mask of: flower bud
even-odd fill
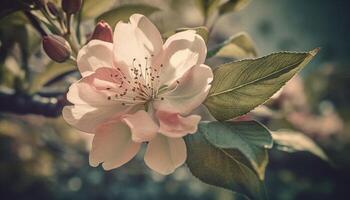
[[[68,42],[63,38],[57,35],[47,35],[49,36],[44,36],[42,41],[43,47],[46,53],[52,60],[60,63],[66,61],[70,56],[71,52],[71,48]]]
[[[59,15],[59,12],[55,4],[51,2],[48,2],[47,5],[48,9],[50,13],[51,14],[56,17]]]
[[[82,0],[62,0],[62,7],[63,11],[64,11],[68,14],[76,14],[80,9],[82,4]]]
[[[102,20],[99,22],[98,22],[91,36],[90,40],[94,39],[101,40],[107,42],[113,43],[113,34],[112,29],[108,23]]]

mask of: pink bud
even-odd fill
[[[69,44],[64,38],[57,35],[51,35],[47,36],[44,36],[42,41],[43,47],[46,53],[52,60],[60,63],[66,61],[70,56],[71,52],[71,48]]]
[[[113,34],[112,29],[108,23],[102,20],[99,22],[98,22],[91,36],[90,40],[94,39],[101,40],[107,42],[113,43]]]
[[[78,12],[80,9],[82,4],[82,0],[62,0],[62,9],[68,14],[74,14],[78,13]]]

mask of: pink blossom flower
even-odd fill
[[[190,113],[204,101],[208,93],[213,76],[211,69],[203,64],[207,53],[206,45],[201,37],[191,30],[180,32],[168,38],[164,44],[158,30],[146,17],[139,14],[135,14],[130,17],[130,23],[119,22],[116,26],[114,33],[113,44],[99,40],[92,40],[79,51],[77,60],[82,79],[71,85],[66,98],[74,105],[63,108],[63,117],[69,124],[82,131],[95,134],[89,159],[90,165],[97,166],[101,163],[105,170],[117,168],[132,159],[138,152],[142,143],[147,143],[147,149],[144,156],[145,163],[152,169],[162,174],[169,174],[186,161],[186,147],[182,137],[196,132],[201,117]]]

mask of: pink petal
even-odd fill
[[[185,141],[181,138],[169,138],[163,135],[159,135],[152,139],[148,144],[144,159],[147,166],[153,170],[161,174],[166,175],[170,174],[175,171],[175,169],[182,165],[185,161],[187,156]]]
[[[160,125],[159,132],[164,135],[175,138],[182,137],[188,134],[196,133],[198,124],[201,118],[199,115],[191,115],[186,117],[182,117],[180,114],[161,111],[157,111],[156,114],[157,117]]]
[[[97,127],[101,124],[109,120],[125,113],[127,108],[115,106],[108,106],[94,107],[87,105],[78,105],[80,104],[72,106],[65,106],[62,112],[63,117],[66,122],[72,126],[84,132],[91,133],[95,133]]]
[[[79,70],[83,77],[101,67],[113,67],[113,44],[104,41],[98,40],[91,40],[89,43],[82,48],[80,50],[77,57],[77,63]]]
[[[102,163],[103,169],[108,170],[113,169],[121,166],[129,161],[136,155],[139,150],[141,144],[133,142],[131,138],[131,134],[129,128],[123,123],[114,121],[103,125],[98,128],[96,133],[94,136],[91,150],[89,159],[90,165],[95,167]]]
[[[88,104],[93,106],[106,105],[116,104],[121,105],[123,101],[114,98],[116,95],[119,96],[127,90],[131,90],[132,89],[125,79],[119,78],[123,76],[118,69],[102,67],[91,73],[70,86],[67,96],[67,98],[71,103],[76,104]],[[129,98],[132,100],[132,97]],[[121,83],[124,82],[124,84]],[[130,103],[130,101],[127,102]]]
[[[140,63],[141,68],[145,71],[146,65],[150,66],[151,59],[152,55],[156,56],[160,52],[162,48],[163,43],[161,35],[155,25],[144,16],[139,14],[133,14],[130,18],[130,23],[118,22],[115,29],[114,34],[114,53],[117,65],[121,67],[125,71],[129,67],[136,66],[137,68]],[[147,56],[147,60],[145,59]],[[136,59],[134,62],[134,58]]]
[[[143,142],[151,140],[157,133],[159,128],[158,126],[150,116],[148,113],[143,110],[139,110],[139,111],[133,114],[128,114],[123,116],[122,119],[129,127],[131,129],[132,135],[132,140],[136,142]]]
[[[197,35],[195,31],[190,30],[177,33],[168,38],[163,47],[163,54],[161,57],[161,61],[156,62],[161,62],[164,66],[162,69],[160,82],[164,85],[169,85],[175,81],[180,78],[191,68],[196,65],[203,64],[206,58],[207,48],[205,43],[201,36]]]
[[[63,110],[62,114],[64,119],[71,125],[82,131],[86,132],[93,133],[95,129],[98,125],[107,121],[113,117],[124,114],[133,107],[131,106],[124,106],[120,102],[108,99],[109,95],[109,90],[106,90],[106,87],[114,87],[118,83],[113,83],[111,79],[110,74],[111,68],[99,68],[94,72],[75,83],[71,85],[67,94],[67,99],[75,106],[66,106]]]
[[[154,107],[158,110],[166,111],[171,112],[177,112],[181,114],[186,115],[199,106],[206,98],[210,88],[210,84],[213,78],[213,74],[211,69],[207,65],[202,64],[194,67],[183,76],[179,81],[179,85],[172,91],[167,93],[161,94],[159,99],[163,98],[163,100],[156,100],[154,103]]]

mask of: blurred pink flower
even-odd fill
[[[90,155],[90,165],[98,166],[101,162],[104,169],[108,170],[119,167],[133,158],[139,150],[142,142],[149,142],[144,158],[146,164],[152,169],[162,174],[169,174],[186,161],[186,147],[182,137],[188,134],[195,133],[201,116],[189,114],[204,101],[208,93],[213,76],[211,69],[204,64],[207,51],[205,41],[194,31],[190,30],[177,33],[169,38],[164,44],[157,28],[145,16],[135,14],[130,17],[130,23],[119,22],[116,26],[114,33],[113,44],[99,40],[92,40],[79,51],[77,60],[79,69],[83,78],[70,86],[67,98],[74,105],[63,108],[63,117],[69,124],[82,131],[95,134]]]

